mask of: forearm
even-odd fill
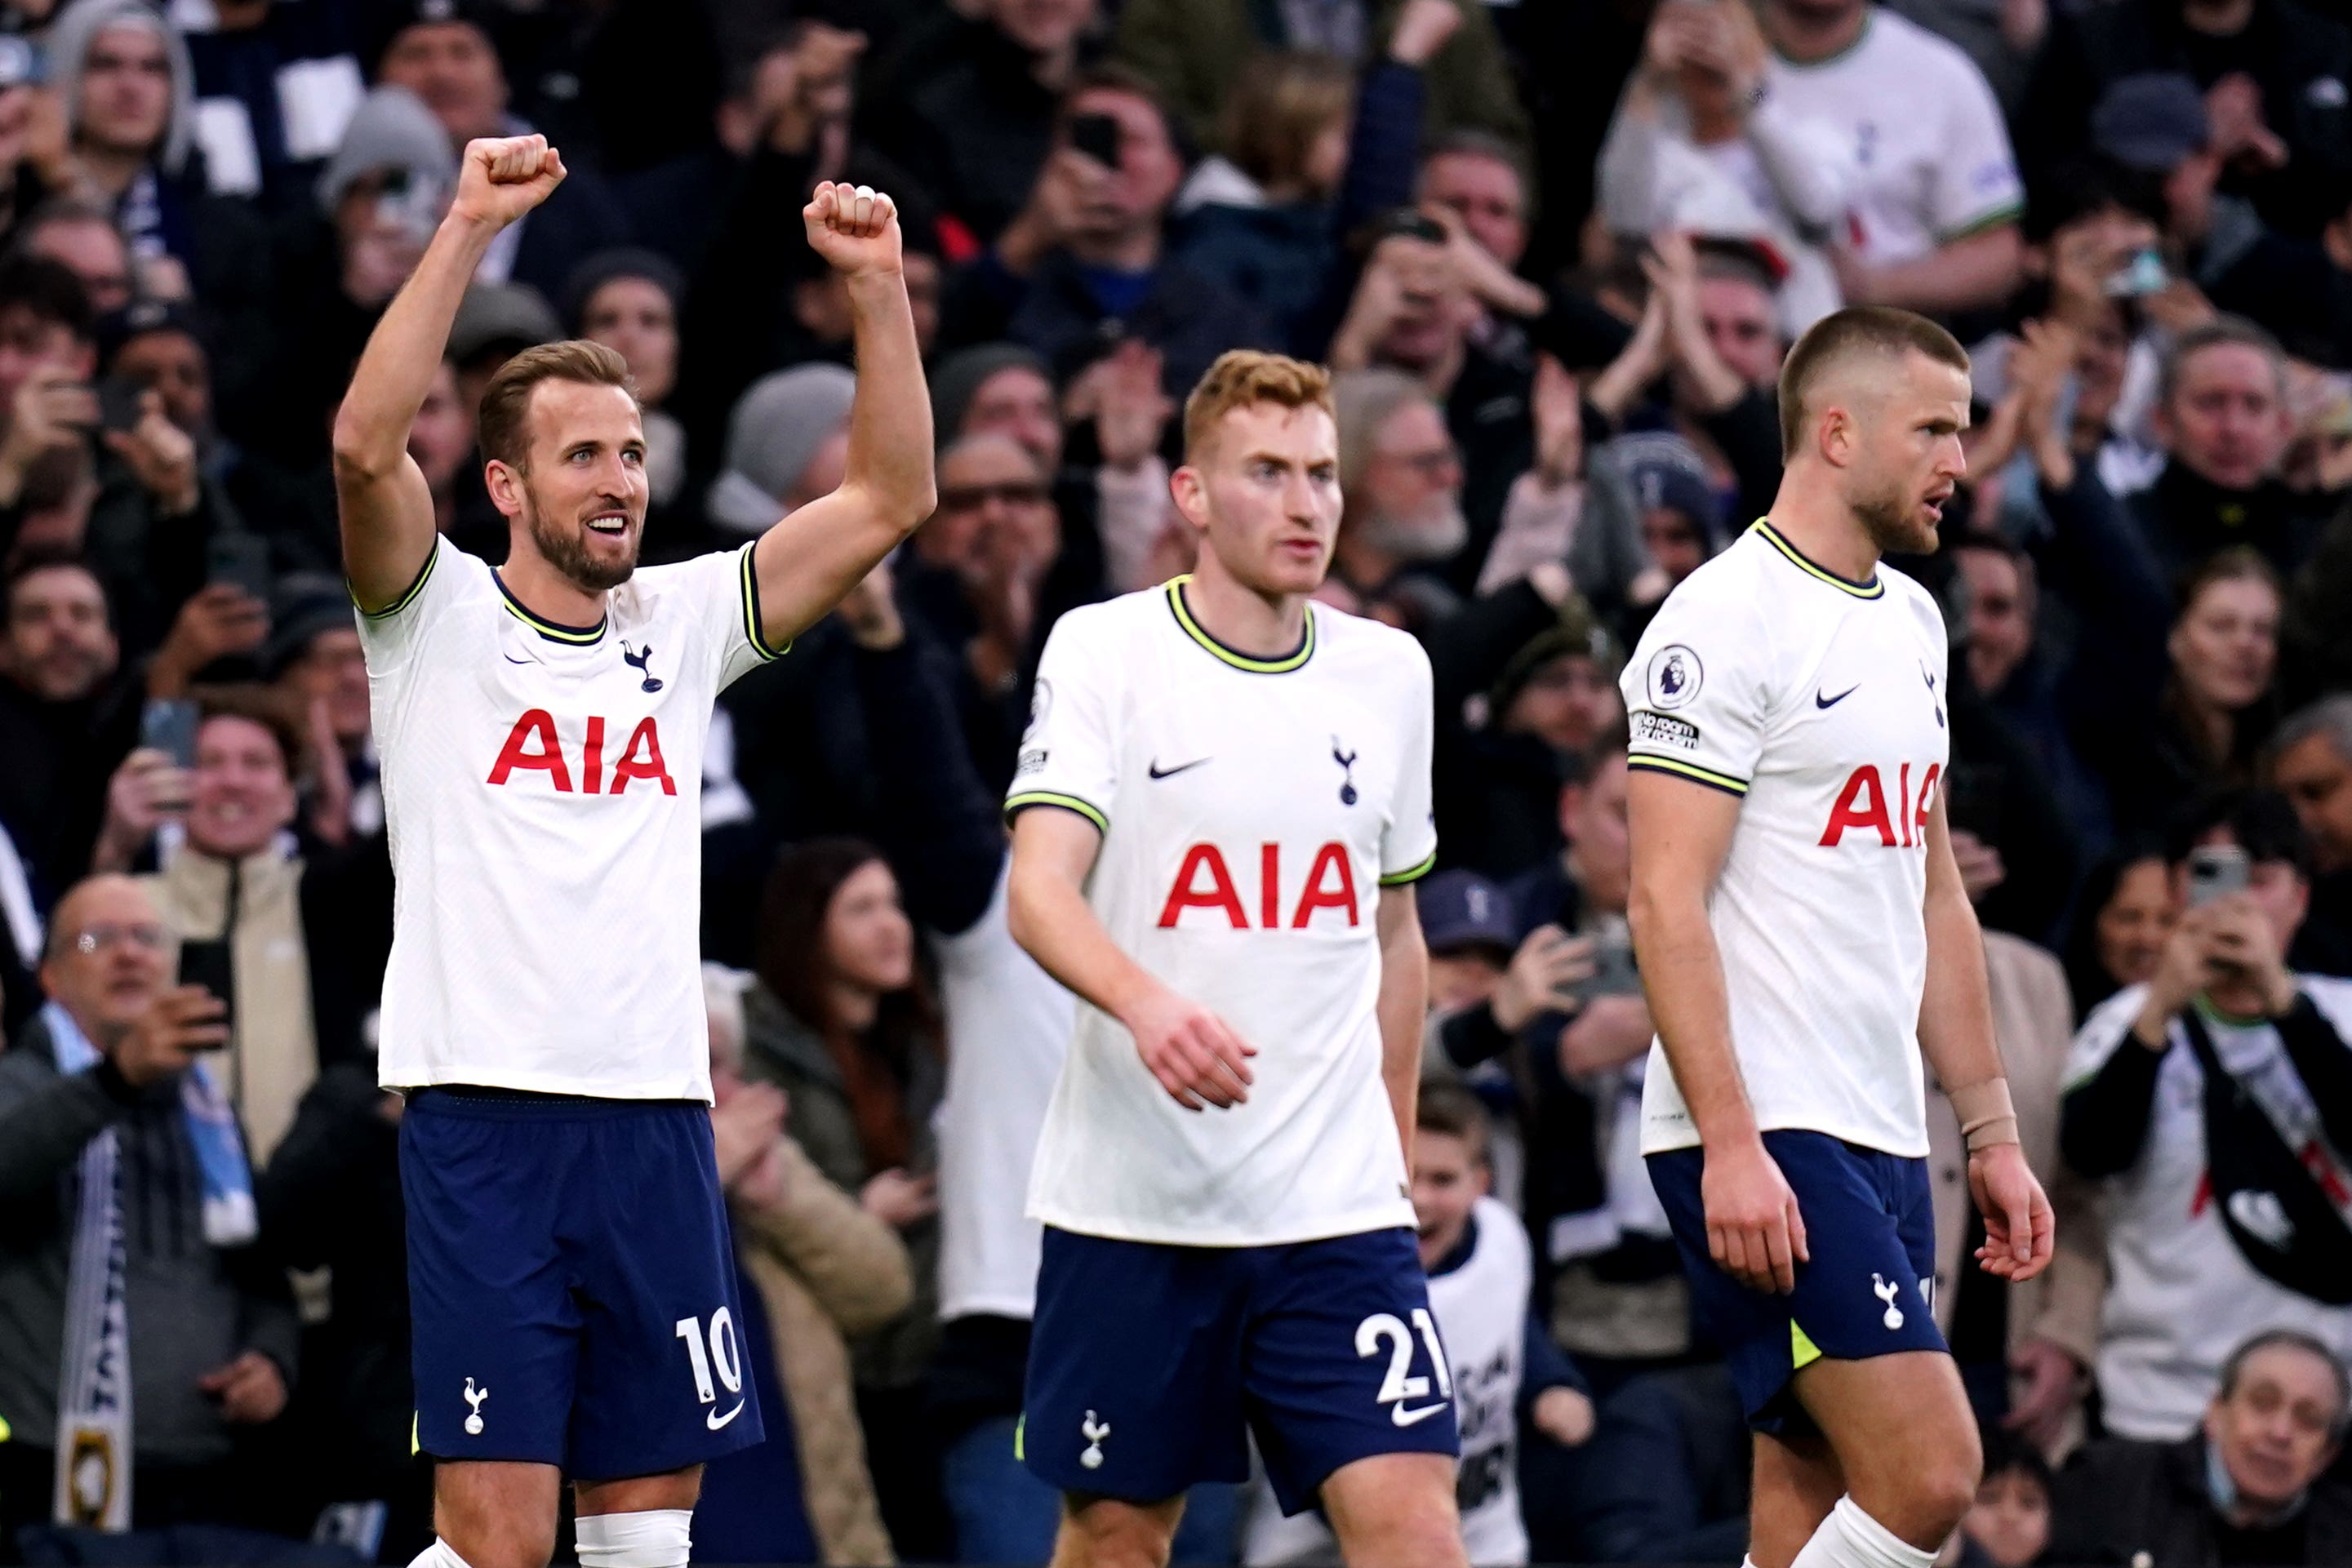
[[[47,1193],[62,1174],[74,1164],[89,1140],[125,1112],[131,1092],[104,1063],[89,1072],[52,1076],[0,1105],[0,1201],[27,1201]]]
[[[1020,854],[1016,849],[1008,891],[1008,922],[1014,939],[1049,975],[1086,1002],[1112,1018],[1125,1019],[1141,998],[1162,988],[1162,983],[1121,950],[1106,931],[1077,884],[1058,874],[1053,868],[1026,863]]]
[[[1869,270],[1863,298],[1848,301],[1892,306],[1936,315],[1995,304],[2009,295],[2020,274],[2021,243],[2015,225],[2005,224],[1996,228],[1958,238],[1916,260]]]
[[[935,505],[932,474],[932,421],[919,344],[902,274],[895,272],[860,274],[848,278],[858,384],[851,413],[844,486],[868,495],[908,532],[929,516]]]
[[[1383,936],[1381,957],[1381,977],[1376,1009],[1382,1046],[1382,1074],[1408,1169],[1411,1164],[1427,1003],[1428,956],[1417,922],[1409,920]],[[1382,899],[1413,896],[1410,887],[1384,891]]]
[[[1629,913],[1638,965],[1667,1061],[1704,1145],[1713,1148],[1756,1137],[1758,1130],[1733,1048],[1720,955],[1702,898],[1668,901],[1638,887]]]
[[[415,272],[395,296],[367,342],[334,423],[334,455],[339,470],[373,477],[389,472],[404,455],[410,431],[439,367],[460,301],[498,230],[494,226],[452,215],[445,217]]]
[[[2059,1149],[2063,1161],[2078,1175],[2095,1180],[2122,1173],[2137,1163],[2147,1133],[2163,1053],[2128,1037],[2117,1045],[2094,1076],[2066,1087],[2060,1103]]]
[[[2320,1012],[2308,995],[2297,993],[2288,1009],[2275,1019],[2275,1026],[2292,1065],[2310,1093],[2329,1142],[2338,1149],[2352,1148],[2352,1051],[2326,1017]]]
[[[1940,1089],[1948,1095],[2006,1076],[1994,1037],[1980,929],[1963,891],[1957,885],[1931,890],[1926,911],[1927,965],[1918,1031],[1922,1051]]]

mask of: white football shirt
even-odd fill
[[[1621,681],[1631,728],[1629,764],[1740,796],[1738,827],[1707,907],[1727,991],[1732,1044],[1760,1130],[1807,1128],[1906,1158],[1927,1155],[1923,1080],[1916,1034],[1925,976],[1926,824],[1948,765],[1947,636],[1938,605],[1916,582],[1883,565],[1866,584],[1844,579],[1807,559],[1764,519],[1675,588],[1646,631]],[[1695,1145],[1700,1139],[1660,1044],[1654,1042],[1644,1082],[1643,1153]]]
[[[381,1004],[379,1077],[388,1088],[457,1083],[607,1098],[709,1099],[707,1037],[699,970],[700,780],[715,695],[736,678],[778,653],[761,643],[751,547],[640,571],[606,596],[606,614],[593,627],[566,627],[540,621],[506,592],[491,568],[442,539],[411,590],[381,613],[361,615],[395,888],[394,936]]]
[[[1181,580],[1065,614],[1049,636],[1007,811],[1063,808],[1091,820],[1104,833],[1086,894],[1117,946],[1176,991],[1212,1009],[1257,1051],[1248,1102],[1233,1109],[1186,1112],[1150,1076],[1123,1025],[1082,1001],[1034,1160],[1029,1212],[1045,1223],[1083,1234],[1187,1245],[1254,1247],[1413,1224],[1402,1151],[1381,1073],[1377,907],[1381,890],[1423,875],[1436,853],[1430,785],[1433,714],[1429,662],[1407,634],[1313,604],[1301,646],[1284,659],[1254,659],[1222,646],[1191,618]]]
[[[1822,61],[1803,65],[1775,56],[1768,68],[1769,91],[1793,119],[1818,122],[1843,143],[1848,162],[1849,214],[1843,240],[1867,264],[1884,266],[1918,259],[1952,239],[2017,218],[2023,211],[2022,187],[1999,105],[1979,68],[1956,45],[1883,6],[1872,5],[1861,37],[1845,51]]]

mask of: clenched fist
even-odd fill
[[[867,186],[820,181],[803,212],[809,245],[836,270],[850,277],[873,275],[897,276],[901,271],[901,249],[896,206],[890,197]]]
[[[510,225],[545,201],[566,173],[560,153],[541,135],[477,140],[467,143],[464,151],[457,192],[451,209],[452,216],[499,229]]]

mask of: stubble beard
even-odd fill
[[[1852,511],[1880,554],[1933,554],[1938,547],[1938,534],[1933,524],[1923,524],[1916,519],[1916,503],[1899,485],[1890,485],[1874,493],[1854,498],[1850,504]]]
[[[626,558],[615,562],[600,561],[591,554],[584,525],[567,530],[549,522],[541,509],[526,491],[527,525],[534,546],[551,569],[584,591],[600,594],[625,584],[634,574],[641,532],[632,535]]]

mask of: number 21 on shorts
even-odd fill
[[[675,1336],[685,1343],[699,1403],[713,1407],[706,1413],[706,1427],[714,1432],[725,1427],[741,1413],[743,1378],[740,1352],[730,1309],[722,1304],[711,1314],[706,1334],[701,1320],[695,1317],[679,1318],[675,1326]],[[719,1395],[712,1381],[714,1370],[719,1383],[734,1401],[732,1406],[722,1413],[716,1408]]]
[[[1412,1311],[1412,1324],[1427,1352],[1439,1398],[1433,1402],[1415,1406],[1412,1402],[1430,1398],[1432,1378],[1411,1374],[1415,1335],[1397,1315],[1384,1312],[1372,1314],[1360,1322],[1354,1336],[1358,1357],[1370,1358],[1387,1349],[1389,1364],[1375,1401],[1390,1407],[1391,1420],[1399,1428],[1412,1426],[1450,1406],[1453,1395],[1450,1374],[1431,1312],[1424,1306]]]

